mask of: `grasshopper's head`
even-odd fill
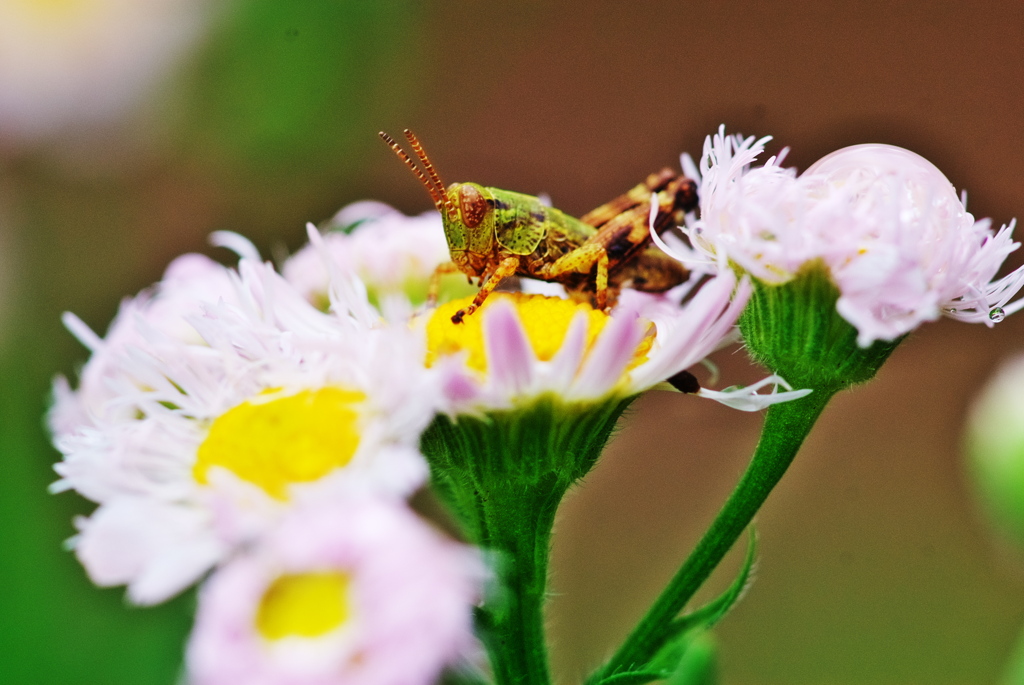
[[[494,197],[485,187],[472,183],[456,183],[445,188],[417,138],[409,129],[404,132],[423,169],[419,167],[390,136],[383,132],[378,133],[381,137],[414,173],[427,190],[442,217],[445,234],[453,262],[469,275],[479,275],[480,268],[474,263],[482,260],[491,252],[494,239]]]
[[[483,257],[491,253],[494,245],[495,225],[494,197],[488,189],[476,183],[454,183],[449,186],[446,192],[446,199],[456,210],[454,215],[447,215],[443,212],[445,232],[454,261],[458,262],[454,252],[458,249],[468,253],[465,259],[471,259],[475,256]]]

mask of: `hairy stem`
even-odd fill
[[[748,468],[716,518],[690,555],[641,621],[606,665],[591,678],[592,683],[615,673],[641,668],[662,646],[668,634],[667,629],[741,535],[789,466],[815,422],[835,391],[818,389],[805,398],[768,407],[760,441]]]
[[[438,417],[423,435],[421,447],[431,466],[435,491],[459,522],[467,538],[493,556],[497,586],[477,613],[479,633],[489,653],[496,685],[550,685],[544,626],[544,610],[551,534],[557,507],[568,488],[584,476],[596,462],[617,420],[633,398],[614,398],[604,403],[567,405],[549,396],[514,410],[491,412],[483,416]]]
[[[483,506],[482,546],[499,555],[496,561],[502,588],[500,596],[487,602],[479,613],[482,638],[489,649],[496,685],[547,685],[550,681],[544,626],[544,613],[551,529],[558,503],[565,491],[557,487],[546,492],[542,489],[523,493],[519,496],[489,499]]]

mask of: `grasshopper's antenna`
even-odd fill
[[[453,217],[457,216],[455,208],[447,193],[446,189],[416,136],[410,129],[404,129],[404,133],[414,150],[421,164],[422,164],[443,200],[448,216]]]
[[[441,195],[438,192],[436,188],[423,172],[412,160],[398,144],[394,139],[381,130],[378,134],[384,141],[419,179],[430,195],[435,205],[439,211],[443,211],[444,205]]]
[[[435,186],[442,195],[446,197],[446,192],[445,188],[432,164],[426,154],[420,142],[413,132],[409,129],[404,129],[404,133],[421,163]]]

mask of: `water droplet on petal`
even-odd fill
[[[998,323],[1004,320],[1006,316],[1004,309],[1001,307],[995,307],[989,311],[989,319],[994,322]]]
[[[953,314],[957,313],[957,309],[952,307],[950,307],[946,309],[947,313]]]

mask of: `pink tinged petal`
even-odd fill
[[[993,292],[998,293],[999,297],[994,306],[1002,307],[1006,315],[1017,312],[1024,307],[1024,298],[1019,299],[1009,304],[1009,300],[1016,296],[1024,285],[1024,266],[1016,270],[996,283]]]
[[[751,291],[749,280],[743,279],[733,295],[735,276],[727,271],[707,282],[689,302],[684,305],[679,321],[666,332],[659,331],[658,348],[649,362],[636,369],[633,374],[633,383],[637,390],[649,387],[700,361],[717,347],[720,341],[731,333],[733,327],[744,307]]]
[[[749,278],[745,276],[735,288],[728,305],[725,310],[705,333],[703,340],[703,348],[707,351],[702,354],[701,358],[718,347],[724,338],[733,335],[735,324],[745,308],[748,300],[753,291],[753,287]],[[734,276],[730,282],[735,283]]]
[[[379,220],[391,216],[406,219],[406,217],[389,205],[376,201],[366,200],[350,204],[338,211],[331,220],[331,224],[342,228],[346,228],[355,224],[371,220]]]
[[[261,685],[336,685],[341,682],[368,685],[431,685],[444,667],[472,648],[471,619],[483,576],[479,560],[470,550],[446,541],[406,509],[398,504],[355,498],[327,506],[299,507],[257,547],[233,560],[214,575],[201,591],[195,628],[188,644],[187,659],[191,680],[198,685],[257,683]],[[340,632],[309,639],[297,637],[268,642],[259,632],[253,621],[262,596],[279,575],[338,569],[349,576],[354,620]]]
[[[701,275],[692,272],[686,281],[664,293],[664,298],[676,303],[680,302],[698,287],[703,278]],[[631,289],[630,293],[635,293],[641,295],[640,291],[632,291]]]
[[[89,424],[89,416],[78,394],[73,391],[67,378],[63,376],[58,376],[54,379],[52,391],[52,404],[46,416],[47,425],[57,440],[62,435],[75,431]],[[56,492],[54,483],[50,488],[50,492]]]
[[[570,385],[578,372],[586,349],[586,336],[588,324],[588,316],[582,312],[578,312],[572,320],[562,344],[557,353],[551,360],[551,371],[548,381],[550,388],[560,391]]]
[[[857,345],[865,349],[877,340],[891,341],[912,330],[924,321],[930,321],[939,318],[941,312],[937,306],[927,312],[903,312],[901,316],[892,308],[880,317],[876,303],[852,297],[842,297],[837,301],[836,310],[841,316],[858,330]]]
[[[484,341],[488,367],[488,375],[494,387],[501,395],[513,396],[525,393],[533,383],[535,366],[537,361],[514,307],[505,301],[499,300],[491,305],[484,314]]]
[[[576,381],[570,388],[569,396],[577,399],[601,397],[612,390],[623,377],[627,366],[634,357],[637,347],[646,333],[646,323],[641,323],[637,311],[632,308],[627,309],[620,307],[613,314],[590,351]]]
[[[1019,268],[997,281],[989,282],[1001,265],[1006,256],[1017,249],[1019,244],[1011,241],[1010,235],[1016,224],[1015,220],[1002,227],[996,236],[987,236],[975,260],[980,263],[974,269],[978,274],[976,282],[985,283],[968,295],[943,302],[944,312],[947,316],[958,320],[975,323],[979,322],[991,326],[1006,316],[1020,310],[1024,305],[1023,299],[1010,303],[1024,285],[1024,267]],[[994,308],[1003,309],[1002,315],[991,313]]]
[[[478,384],[460,368],[454,368],[454,364],[445,364],[450,368],[443,369],[442,392],[447,401],[454,404],[468,403],[476,400],[480,394]]]
[[[878,339],[892,340],[915,328],[923,321],[937,319],[941,313],[935,290],[931,289],[923,274],[903,251],[892,245],[877,245],[848,266],[832,269],[842,293],[836,305],[838,313],[858,329],[858,345],[866,347]]]
[[[165,270],[159,286],[162,297],[169,294],[165,291],[171,288],[187,288],[193,284],[206,282],[211,285],[209,281],[223,275],[225,267],[204,255],[196,253],[187,253],[177,257],[169,264]]]

